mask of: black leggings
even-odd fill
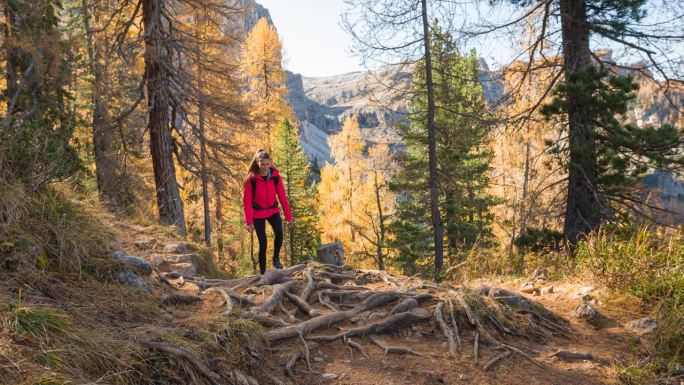
[[[274,252],[273,257],[274,261],[278,259],[283,240],[283,236],[282,221],[279,212],[266,219],[254,219],[254,228],[256,232],[259,244],[259,261],[260,273],[264,274],[266,267],[266,258],[267,240],[265,222],[268,221],[272,228],[275,235],[274,244]]]

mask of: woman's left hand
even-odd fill
[[[291,231],[294,227],[294,221],[289,221],[288,223],[288,227]]]

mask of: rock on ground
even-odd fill
[[[175,254],[171,255],[159,255],[152,258],[152,265],[163,271],[175,271],[185,276],[196,276],[198,269],[198,264],[196,256],[193,254]]]
[[[150,275],[152,271],[152,267],[149,262],[139,257],[126,254],[124,251],[117,251],[112,254],[113,258],[127,265],[132,266],[139,269],[146,275]]]
[[[180,254],[187,253],[190,251],[190,246],[186,243],[183,242],[179,243],[175,243],[166,245],[163,250],[166,253]]]
[[[644,335],[653,332],[657,327],[656,321],[652,318],[648,317],[643,317],[643,318],[636,320],[631,321],[626,323],[625,326],[627,329],[639,335]]]
[[[150,289],[143,279],[136,273],[130,270],[125,270],[118,272],[115,276],[116,281],[123,284],[137,288],[141,289],[147,293],[151,293]]]
[[[594,306],[588,303],[581,303],[575,310],[575,316],[586,321],[591,324],[594,325],[599,321],[600,317],[599,313]]]

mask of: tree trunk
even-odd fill
[[[437,176],[436,142],[435,127],[435,112],[434,91],[432,75],[431,49],[430,44],[429,28],[427,10],[427,0],[421,0],[422,6],[423,40],[425,54],[425,69],[428,107],[427,116],[428,145],[429,165],[429,181],[431,212],[435,249],[435,279],[440,280],[443,264],[443,229],[439,210]]]
[[[161,29],[163,25],[161,18],[161,0],[142,0],[145,48],[145,77],[147,89],[148,105],[148,124],[147,128],[150,134],[150,144],[156,189],[158,211],[161,223],[167,225],[174,225],[183,236],[186,232],[183,203],[180,197],[179,187],[176,179],[172,145],[172,138],[169,124],[168,67],[168,51],[164,45]]]
[[[19,54],[14,42],[17,32],[21,26],[21,18],[17,10],[13,9],[11,4],[7,0],[3,2],[3,10],[5,18],[4,33],[6,52],[6,70],[5,74],[6,78],[6,84],[7,116],[6,120],[10,127],[12,121],[11,116],[15,111],[15,105],[19,90],[19,84],[18,80],[19,74]]]
[[[91,21],[92,15],[90,11],[98,12],[97,8],[85,1],[81,2],[81,7],[86,39],[89,71],[93,74],[91,100],[93,104],[92,126],[93,147],[96,170],[96,179],[99,197],[102,201],[106,201],[117,206],[123,203],[120,194],[122,183],[128,183],[118,178],[116,158],[112,155],[114,144],[114,134],[105,99],[105,90],[107,78],[102,61],[101,50],[105,48],[97,44],[93,31],[94,27]]]
[[[205,132],[205,123],[204,110],[205,108],[202,96],[200,94],[199,109],[199,130],[200,152],[200,161],[203,204],[204,226],[204,240],[207,247],[211,248],[211,242],[212,230],[210,212],[209,183],[209,179],[207,167],[207,154]]]
[[[602,209],[597,189],[597,163],[594,145],[595,141],[594,133],[595,128],[592,122],[584,116],[584,107],[581,103],[579,97],[571,91],[568,95],[569,111],[569,155],[568,188],[564,226],[564,235],[572,247],[577,243],[581,236],[597,228],[600,223]],[[587,70],[590,65],[589,31],[586,12],[586,5],[584,0],[560,0],[560,7],[564,63],[564,73],[566,82],[574,75]]]
[[[223,257],[224,246],[222,236],[223,232],[222,231],[223,224],[222,217],[222,182],[218,177],[214,176],[213,187],[214,185],[215,201],[216,232],[217,249],[219,258],[219,261],[221,261]]]
[[[377,209],[378,209],[378,218],[379,232],[378,241],[376,245],[376,257],[378,265],[378,270],[385,270],[384,262],[384,258],[383,251],[385,235],[385,228],[380,191],[381,187],[378,183],[378,174],[376,170],[374,173],[374,186]]]
[[[205,104],[203,90],[203,75],[201,66],[199,64],[197,68],[198,86],[198,104],[199,126],[200,162],[200,175],[202,188],[204,227],[204,239],[206,247],[211,248],[211,240],[212,230],[210,212],[209,183],[209,177],[207,167],[207,152],[205,130]],[[201,59],[198,53],[197,61]]]

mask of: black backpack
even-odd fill
[[[256,191],[256,180],[257,176],[252,176],[251,178],[250,176],[250,181],[252,192],[252,205],[253,209],[258,210],[266,210],[276,208],[278,207],[278,203],[277,198],[274,203],[271,207],[266,208],[262,208],[258,205],[254,203],[254,199]],[[269,179],[274,181],[273,182],[277,190],[277,186],[279,181],[279,177],[277,176],[273,176]]]

